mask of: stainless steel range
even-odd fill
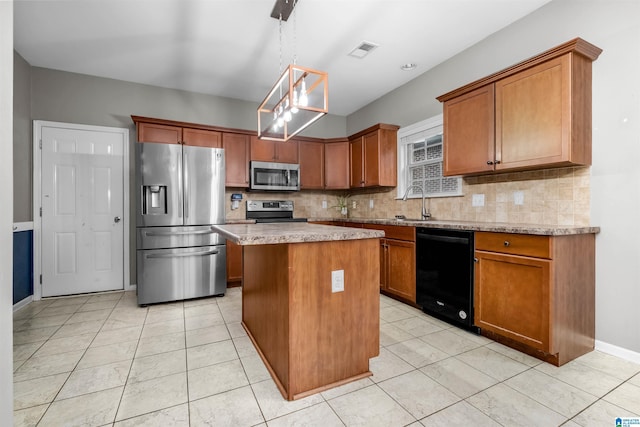
[[[293,201],[256,200],[248,200],[246,208],[246,219],[254,220],[258,223],[291,222],[307,222],[306,218],[293,218],[294,205]]]

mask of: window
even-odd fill
[[[443,137],[442,114],[430,119],[399,129],[398,134],[398,189],[397,197],[401,198],[410,186],[417,185],[424,189],[426,197],[462,196],[462,177],[442,177],[443,147]],[[422,195],[418,188],[412,187],[409,193],[409,198],[416,198]]]

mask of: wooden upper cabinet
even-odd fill
[[[324,152],[324,189],[350,189],[349,170],[349,149],[350,145],[348,141],[342,141],[340,142],[332,142],[323,144]],[[302,158],[302,150],[301,152],[301,160]]]
[[[351,188],[386,186],[396,186],[397,180],[397,132],[399,126],[378,124],[350,137],[350,184]]]
[[[584,40],[577,38],[543,53],[499,72],[438,97],[444,104],[444,175],[477,174],[498,171],[508,171],[591,164],[592,63],[602,51]]]
[[[183,143],[186,145],[215,148],[222,148],[222,133],[215,131],[191,128],[182,128],[182,133]]]
[[[222,146],[225,150],[225,162],[226,176],[225,185],[228,187],[249,187],[249,164],[250,136],[245,134],[228,133],[224,132],[222,135]]]
[[[490,84],[455,98],[444,103],[443,110],[444,139],[443,174],[447,176],[461,175],[480,172],[490,172],[494,170],[494,85]]]
[[[137,122],[137,142],[152,142],[174,144],[182,144],[182,127],[151,123]]]
[[[324,147],[325,144],[321,142],[300,141],[298,145],[299,153],[300,175],[300,189],[324,189],[325,185],[325,179],[324,172],[325,168]]]
[[[259,161],[285,163],[298,163],[298,142],[295,140],[291,140],[284,142],[258,139],[257,136],[251,137],[251,160]]]
[[[566,54],[501,80],[495,83],[496,131],[496,170],[520,168],[542,165],[591,165],[591,62],[582,57]],[[589,76],[588,81],[581,82],[572,87],[572,79],[587,80],[585,75]],[[582,84],[588,85],[589,91],[583,89]]]

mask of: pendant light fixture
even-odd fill
[[[286,141],[306,128],[328,112],[328,73],[297,65],[294,45],[293,64],[288,65],[283,73],[282,66],[282,22],[287,19],[297,4],[298,0],[277,0],[271,15],[279,20],[280,66],[280,77],[258,108],[257,112],[258,120],[258,138],[267,140]],[[296,36],[295,31],[296,15],[294,10],[294,39]]]

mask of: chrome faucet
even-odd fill
[[[427,211],[425,207],[425,195],[423,187],[419,185],[410,185],[406,190],[404,195],[402,199],[404,201],[406,201],[408,196],[409,191],[413,188],[415,188],[419,189],[422,195],[422,205],[421,218],[422,220],[426,220],[430,219],[431,215],[430,212]]]

